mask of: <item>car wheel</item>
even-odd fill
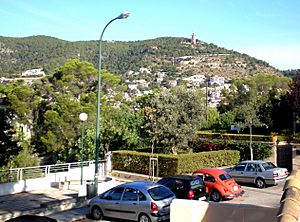
[[[255,182],[256,187],[260,188],[261,189],[266,187],[265,181],[261,178],[257,178]]]
[[[101,209],[99,207],[95,206],[94,206],[91,211],[91,215],[93,219],[98,220],[99,220],[103,219],[103,215],[104,216]]]
[[[139,218],[138,222],[151,222],[151,220],[147,215],[143,214],[139,216]]]
[[[210,198],[211,196],[211,200],[215,201],[213,202],[217,202],[221,201],[222,198],[219,192],[215,190],[213,191],[212,192]]]

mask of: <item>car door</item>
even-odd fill
[[[106,216],[110,217],[123,218],[124,215],[123,214],[121,210],[120,204],[122,195],[123,195],[124,189],[124,187],[117,187],[113,189],[112,189],[108,192],[105,193],[102,198],[102,206],[103,214]]]
[[[209,196],[212,190],[213,190],[215,186],[216,180],[212,175],[208,174],[204,174],[204,181],[209,193]]]
[[[244,174],[244,179],[245,183],[255,183],[255,179],[257,176],[257,170],[256,170],[258,166],[257,164],[253,163],[248,163],[245,169]]]
[[[245,178],[244,173],[246,167],[246,163],[241,163],[235,166],[228,172],[236,181],[236,182],[241,183],[245,182]]]
[[[136,217],[139,210],[138,199],[138,195],[139,191],[135,189],[128,187],[126,187],[121,202],[121,207],[120,205],[121,210],[124,215],[123,219],[131,220],[135,220]]]

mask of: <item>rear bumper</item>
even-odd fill
[[[283,177],[285,178],[277,178],[269,179],[265,179],[266,184],[269,185],[276,185],[280,183],[282,183],[286,181],[287,177]]]
[[[224,195],[223,198],[226,199],[232,199],[243,195],[244,194],[244,190],[239,193],[233,194]]]
[[[164,215],[151,214],[150,218],[152,222],[157,222],[168,221],[170,218],[170,214]]]

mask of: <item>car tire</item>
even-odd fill
[[[261,189],[266,187],[266,183],[265,183],[264,179],[260,178],[257,178],[255,182],[256,187]]]
[[[93,208],[92,206],[91,214],[92,218],[96,220],[100,220],[103,219],[104,216],[102,210],[99,208],[101,207],[95,206]]]
[[[216,190],[212,191],[212,192],[210,196],[210,199],[215,202],[217,202],[221,201],[222,198],[220,193]]]
[[[145,214],[141,214],[139,217],[138,222],[151,222],[151,219]]]

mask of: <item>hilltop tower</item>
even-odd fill
[[[191,40],[191,44],[196,44],[196,36],[194,32],[192,34]]]

